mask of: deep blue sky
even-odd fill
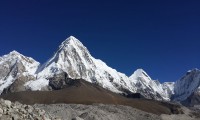
[[[142,68],[154,79],[158,79],[162,82],[167,81],[174,81],[180,78],[188,70],[194,68],[200,68],[200,1],[198,0],[145,0],[93,0],[89,1],[85,0],[76,1],[62,0],[0,0],[0,56],[8,53],[13,50],[15,50],[27,56],[30,56],[42,63],[46,61],[56,50],[61,42],[71,35],[77,37],[89,50],[94,57],[102,60],[112,67],[130,76],[137,68]]]

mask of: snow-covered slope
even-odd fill
[[[162,85],[162,87],[164,91],[165,95],[166,94],[169,99],[170,99],[173,94],[174,96],[174,88],[175,82],[164,82]]]
[[[194,69],[189,71],[188,71],[185,76],[184,76],[179,80],[175,83],[175,87],[174,90],[175,94],[174,96],[174,100],[179,101],[183,101],[185,100],[195,92],[200,92],[200,89],[197,88],[200,88],[200,70],[196,69]]]
[[[6,88],[11,87],[9,86],[15,82],[15,81],[20,79],[21,81],[24,77],[25,80],[23,81],[27,81],[29,79],[34,79],[36,70],[38,69],[39,63],[33,59],[29,57],[26,57],[16,51],[13,51],[8,54],[1,57],[0,58],[0,93]]]
[[[66,76],[69,78],[75,79],[79,79],[81,78],[89,82],[98,84],[99,85],[107,89],[117,93],[122,93],[125,91],[135,92],[135,86],[130,83],[129,79],[125,74],[117,72],[116,70],[109,67],[102,61],[94,58],[91,55],[87,49],[79,40],[72,36],[68,37],[65,41],[61,43],[58,50],[54,55],[53,57],[48,60],[45,64],[41,66],[37,72],[38,74],[37,78],[41,78],[50,79],[56,75],[62,74],[63,72],[68,74]]]
[[[151,99],[161,100],[165,100],[169,101],[170,100],[170,96],[165,91],[163,88],[163,86],[160,82],[156,80],[152,80],[146,72],[142,69],[137,69],[129,78],[131,82],[131,83],[135,85],[137,89],[137,92],[142,94],[145,97]],[[166,89],[168,89],[167,87]]]

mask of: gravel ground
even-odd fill
[[[58,104],[48,105],[38,104],[40,105],[33,105],[41,109],[44,109],[47,113],[52,114],[59,117],[63,120],[160,120],[162,119],[158,116],[150,113],[144,112],[140,110],[132,108],[132,107],[117,105],[108,105],[98,104],[90,105],[72,104]]]
[[[11,101],[7,100],[0,99],[0,120],[19,120],[23,119],[30,120],[200,120],[200,118],[195,117],[199,116],[200,111],[196,110],[191,110],[185,107],[180,108],[183,110],[184,114],[178,114],[166,115],[168,114],[157,115],[139,110],[128,106],[116,105],[95,104],[91,105],[73,104],[53,104],[49,105],[41,104],[36,104],[32,106],[19,103],[19,102],[12,103]]]
[[[38,104],[36,105],[34,105],[34,106],[44,110],[49,114],[54,115],[58,117],[58,119],[65,120],[200,120],[200,118],[196,118],[191,112],[192,111],[185,107],[182,107],[184,114],[177,114],[169,115],[163,114],[159,116],[157,115],[145,112],[131,107],[119,105],[114,105],[96,104],[92,105],[72,104],[54,104],[50,105]]]
[[[22,104],[18,102],[12,103],[11,101],[7,100],[0,99],[0,120],[56,120],[56,118],[51,116],[45,112],[45,111],[35,107],[28,105]]]
[[[191,117],[183,114],[184,115],[179,115],[181,114],[177,115],[161,115],[162,120],[200,120],[200,118]]]
[[[173,115],[166,115],[166,114],[161,115],[161,117],[163,120],[200,120],[199,115],[197,119],[197,114],[199,114],[199,112],[198,113],[194,111],[191,111],[191,110],[185,107],[182,106],[182,110],[183,110],[184,114],[173,114]],[[194,112],[196,113],[196,115],[194,114]]]

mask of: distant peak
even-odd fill
[[[22,55],[20,53],[15,50],[12,51],[8,54],[15,55]]]
[[[198,68],[194,68],[194,69],[191,70],[193,71],[199,71],[199,69]]]
[[[78,39],[73,36],[68,36],[70,37],[66,38],[71,40],[74,39]]]
[[[195,68],[192,69],[187,71],[187,73],[190,73],[194,71],[195,73],[195,71],[199,71],[199,69]]]
[[[71,36],[69,37],[61,43],[61,44],[59,48],[62,48],[69,45],[72,46],[84,46],[78,39],[73,36]]]
[[[30,57],[24,56],[24,55],[20,53],[15,50],[14,50],[9,53],[2,56],[0,56],[0,59],[9,60],[22,60],[30,63],[33,62],[31,63],[36,62],[36,64],[39,64],[39,62],[38,62],[32,58]]]
[[[151,79],[147,73],[142,69],[140,69],[142,68],[138,69],[129,77],[132,78],[143,77],[147,77],[150,81]]]
[[[80,42],[78,39],[73,36],[70,36],[61,43],[63,44],[68,44],[72,42]]]
[[[138,69],[133,73],[136,74],[139,76],[143,76],[141,75],[147,74],[144,70],[140,68],[141,69]]]
[[[138,73],[146,72],[141,68],[138,69],[134,72],[140,72]]]
[[[80,42],[78,39],[73,36],[69,36],[64,42],[64,43],[69,42],[75,41],[76,43],[76,41]]]

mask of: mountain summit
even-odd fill
[[[43,65],[42,66],[38,72],[38,78],[44,78],[49,80],[50,78],[50,82],[54,81],[55,84],[55,76],[60,76],[61,74],[65,74],[65,78],[66,77],[73,79],[83,79],[89,82],[97,84],[105,88],[114,92],[120,93],[124,93],[124,91],[136,92],[135,91],[135,86],[131,85],[130,81],[126,75],[118,72],[116,70],[109,67],[103,62],[100,60],[93,58],[87,49],[79,40],[72,36],[71,36],[65,40],[59,47],[57,52]],[[61,78],[60,78],[56,80],[57,84],[65,79]]]

